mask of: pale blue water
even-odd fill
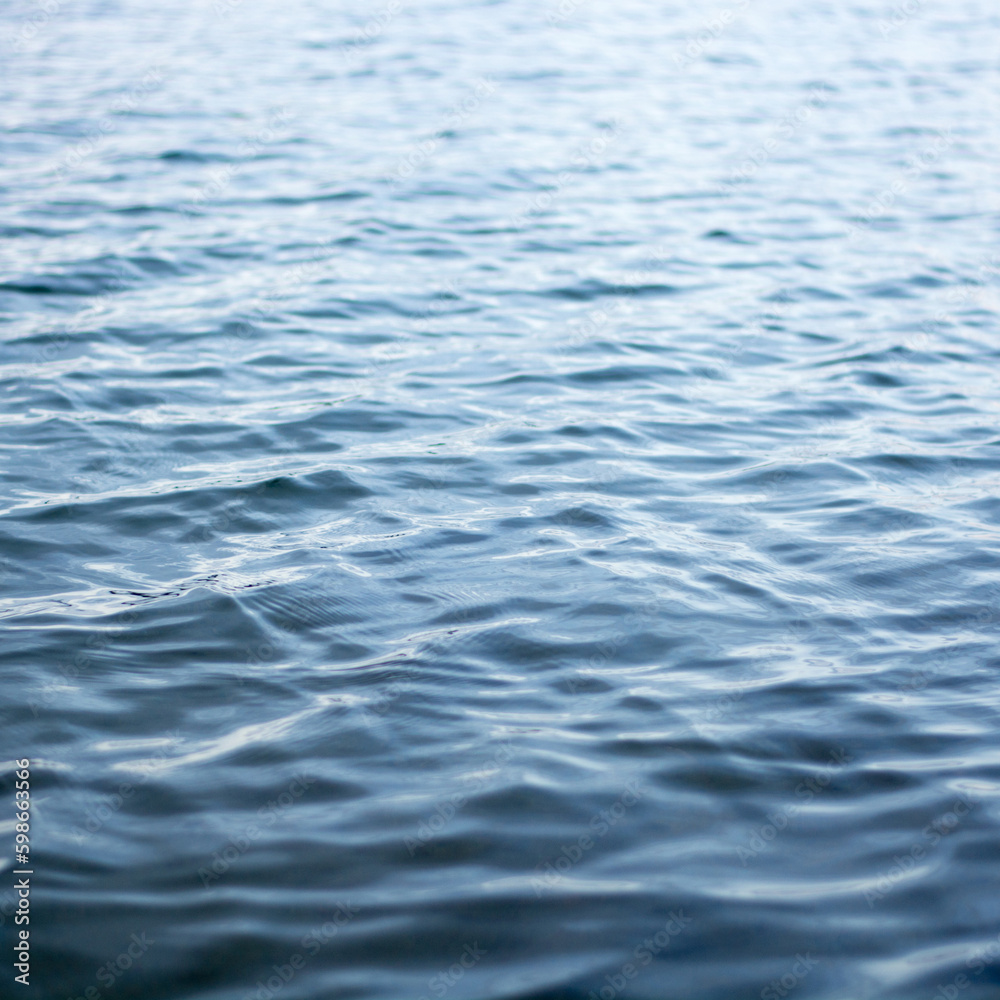
[[[33,760],[32,986],[1,969],[2,995],[48,998],[470,1000],[808,1000],[983,1000],[1000,996],[998,624],[1000,620],[999,191],[1000,13],[992,3],[927,0],[903,6],[754,0],[712,8],[647,0],[390,4],[13,0],[0,11],[3,465],[0,543],[4,760]],[[13,878],[3,876],[0,911],[10,931]],[[12,826],[4,812],[0,856],[12,863]]]

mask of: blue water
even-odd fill
[[[0,12],[3,476],[0,513],[3,811],[13,800],[13,759],[32,759],[32,985],[0,969],[3,997],[217,1000],[586,1000],[911,1000],[1000,998],[1000,661],[995,644],[1000,623],[1000,246],[1000,10],[984,0],[843,3],[737,0],[715,8],[637,0],[376,3],[123,0],[10,0]],[[3,876],[0,903],[8,948],[14,879]],[[12,867],[13,823],[1,812],[0,857]]]

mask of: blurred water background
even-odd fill
[[[34,787],[33,986],[3,995],[124,1000],[421,1000],[775,1000],[984,1000],[1000,996],[999,403],[1000,11],[986,0],[734,1],[714,6],[633,0],[458,2],[11,0],[0,12],[0,184],[2,723],[3,759],[31,757]],[[0,887],[5,934],[12,926],[12,889]]]

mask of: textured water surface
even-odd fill
[[[0,13],[2,426],[2,757],[33,759],[33,985],[16,996],[203,999],[606,1000],[902,1000],[1000,997],[999,615],[1000,12],[986,0],[926,0],[908,5],[742,0],[714,8],[649,0],[381,3],[100,0],[48,4],[11,0]],[[10,930],[13,895],[5,883],[0,908]]]

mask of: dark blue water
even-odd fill
[[[0,530],[4,871],[13,865],[13,759],[32,759],[32,979],[25,989],[3,962],[3,997],[219,1000],[585,1000],[912,1000],[1000,998],[1000,499],[1000,245],[1000,11],[986,0],[841,3],[737,0],[716,8],[632,0],[381,3],[118,0],[10,0],[0,14],[3,476]],[[0,889],[5,935],[13,929],[12,876]]]

